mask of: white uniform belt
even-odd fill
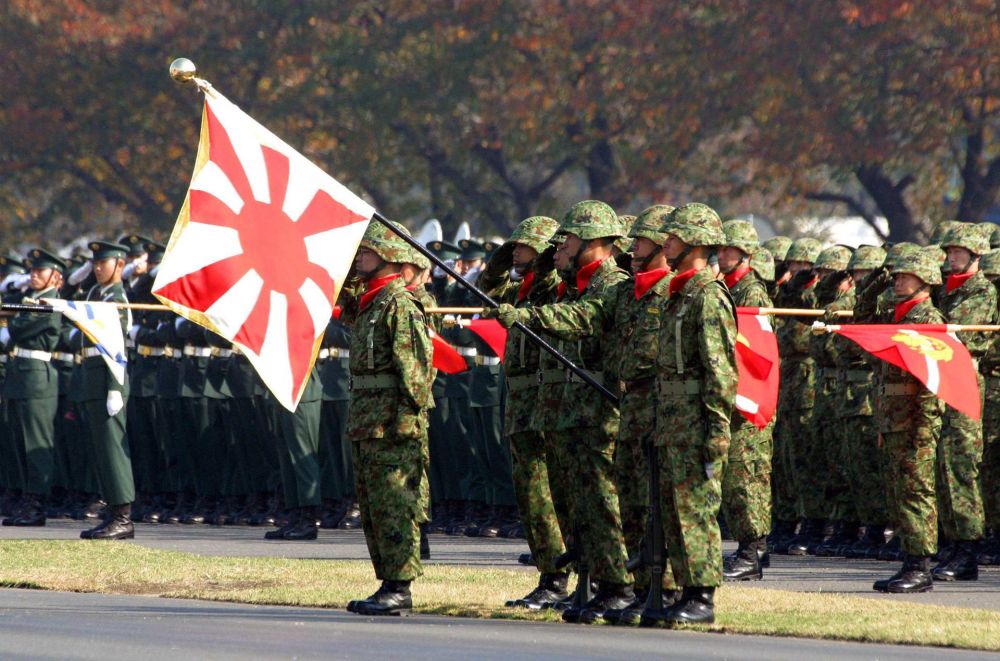
[[[212,355],[213,349],[208,347],[197,347],[189,345],[183,348],[183,355],[191,357],[209,357]]]
[[[84,358],[98,357],[102,355],[100,351],[97,347],[88,347],[81,349],[80,355]]]
[[[6,363],[8,360],[8,355],[6,354],[0,354],[0,363]]]
[[[469,357],[474,357],[478,355],[477,349],[473,347],[455,347],[457,353],[462,356]]]
[[[145,357],[157,357],[162,356],[166,353],[163,347],[154,347],[146,345],[137,345],[136,350],[139,355]]]
[[[164,354],[162,354],[166,357],[178,359],[182,356],[182,351],[180,348],[168,346],[163,347]]]
[[[76,357],[72,353],[64,352],[52,352],[52,360],[59,360],[65,362],[70,363],[74,362]]]
[[[31,350],[18,347],[15,347],[12,352],[13,356],[21,358],[27,358],[39,360],[46,362],[50,361],[52,357],[52,353],[39,350]]]
[[[233,353],[233,349],[215,347],[217,348],[212,348],[211,356],[219,358],[226,358],[230,357]]]
[[[331,347],[333,348],[323,348],[318,352],[317,359],[324,360],[330,358],[350,358],[350,350],[345,348]]]
[[[489,356],[477,355],[475,361],[476,365],[490,366],[495,365],[499,365],[501,361],[499,357],[493,356]]]

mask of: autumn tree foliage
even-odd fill
[[[189,56],[221,91],[346,184],[371,199],[384,214],[409,222],[436,215],[448,226],[468,219],[485,231],[506,232],[524,216],[540,213],[557,216],[580,196],[598,197],[625,211],[656,202],[706,201],[729,215],[752,213],[767,217],[833,211],[832,203],[869,218],[886,216],[892,239],[912,238],[931,221],[948,217],[981,220],[1000,191],[996,90],[1000,23],[993,3],[979,0],[872,1],[710,0],[670,3],[647,0],[462,0],[325,2],[318,0],[190,1],[11,0],[0,4],[0,43],[10,55],[0,73],[0,198],[9,211],[0,228],[20,238],[60,242],[66,232],[107,231],[124,224],[166,234],[171,227],[193,164],[201,103],[196,94],[169,81],[165,69],[174,56]]]

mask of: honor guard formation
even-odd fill
[[[724,581],[761,580],[773,554],[879,559],[897,563],[899,570],[872,585],[878,591],[898,593],[931,591],[935,581],[976,581],[980,565],[1000,564],[1000,333],[958,331],[977,371],[981,421],[950,407],[912,375],[837,334],[813,332],[815,317],[769,313],[781,360],[777,412],[765,426],[754,425],[737,406],[739,333],[736,308],[799,308],[835,324],[996,324],[1000,226],[950,221],[938,224],[927,245],[823,246],[817,239],[774,237],[761,243],[751,221],[722,219],[706,204],[653,205],[635,217],[619,215],[606,203],[590,200],[574,204],[561,219],[529,216],[501,243],[431,241],[426,247],[459,281],[408,242],[405,227],[370,221],[295,412],[276,403],[239,347],[166,309],[118,309],[126,341],[127,378],[119,384],[95,340],[58,313],[25,309],[4,312],[0,441],[3,526],[43,526],[50,517],[93,521],[80,537],[95,540],[132,539],[135,523],[265,527],[267,540],[316,540],[318,528],[362,529],[380,586],[370,597],[349,602],[348,610],[365,615],[401,615],[412,608],[410,589],[430,554],[427,533],[525,539],[530,550],[520,561],[538,569],[538,587],[508,607],[559,610],[567,622],[657,626],[714,621],[714,594]],[[4,304],[33,304],[48,299],[157,305],[151,289],[166,247],[141,235],[127,235],[66,258],[41,248],[0,259]],[[469,315],[442,315],[431,308],[483,308],[469,282],[500,304],[479,314],[509,330],[502,353],[467,325]],[[466,369],[449,374],[435,369],[435,341],[451,345]],[[524,331],[534,332],[579,369],[570,369]],[[723,536],[739,543],[734,554],[723,557]]]

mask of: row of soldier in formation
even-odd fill
[[[314,377],[295,414],[271,402],[244,358],[222,339],[168,313],[148,312],[121,321],[134,346],[130,373],[131,397],[118,395],[108,379],[81,389],[97,352],[52,315],[20,314],[8,322],[10,354],[4,388],[6,484],[25,493],[13,521],[38,521],[42,497],[62,475],[64,489],[100,494],[110,505],[104,522],[83,536],[117,538],[132,536],[131,517],[175,517],[192,522],[214,517],[240,518],[227,494],[243,501],[242,516],[270,520],[261,495],[280,487],[289,520],[270,537],[313,539],[322,499],[355,498],[381,588],[349,608],[368,614],[398,613],[410,607],[409,583],[420,574],[420,530],[449,529],[525,535],[540,575],[538,588],[510,605],[532,608],[561,607],[569,621],[669,622],[711,621],[714,589],[723,579],[760,579],[769,548],[790,553],[904,556],[901,572],[874,587],[894,592],[930,589],[929,558],[937,552],[938,520],[948,546],[932,576],[940,580],[974,578],[986,528],[998,529],[987,476],[994,462],[983,456],[983,428],[940,403],[905,374],[873,361],[844,339],[812,337],[801,321],[775,319],[782,356],[782,395],[776,422],[759,431],[731,410],[735,391],[735,305],[854,309],[856,321],[931,322],[945,317],[956,323],[988,323],[997,315],[988,226],[942,225],[939,247],[827,248],[810,239],[773,239],[760,246],[750,222],[722,222],[705,205],[654,206],[632,220],[592,200],[573,206],[561,224],[544,216],[528,218],[486,259],[479,244],[428,246],[505,304],[489,313],[507,327],[519,321],[538,331],[621,398],[615,407],[515,330],[509,334],[502,379],[496,355],[460,326],[445,328],[421,311],[435,300],[451,306],[470,302],[462,284],[435,277],[429,261],[388,229],[372,222],[355,260],[356,286],[344,290],[342,318],[331,321]],[[29,254],[31,295],[125,300],[124,276],[134,301],[146,300],[163,247],[129,236],[118,244],[94,243],[90,273],[39,249]],[[665,570],[627,562],[650,537],[647,452],[660,446],[661,522],[669,557]],[[470,374],[434,379],[428,324],[435,326],[467,356]],[[570,566],[587,569],[597,589],[592,600],[570,602],[567,583]],[[963,335],[989,386],[988,334]],[[740,548],[723,566],[716,518],[719,507]],[[662,575],[662,604],[646,603],[651,576]],[[134,512],[133,469],[148,506]],[[41,384],[58,384],[54,398]]]

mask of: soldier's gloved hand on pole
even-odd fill
[[[549,273],[555,269],[554,259],[554,255],[556,251],[556,246],[549,246],[535,258],[534,269],[536,273],[541,274]]]
[[[526,309],[520,309],[509,304],[503,303],[494,309],[486,309],[480,316],[480,318],[489,319],[497,319],[501,325],[508,329],[514,326],[517,321],[526,322],[530,316],[530,311]]]
[[[513,260],[514,244],[510,242],[506,242],[494,251],[487,264],[487,271],[493,274],[498,274],[506,272],[513,266]]]
[[[106,400],[106,408],[108,415],[112,417],[119,413],[124,407],[124,402],[121,391],[109,391]]]

